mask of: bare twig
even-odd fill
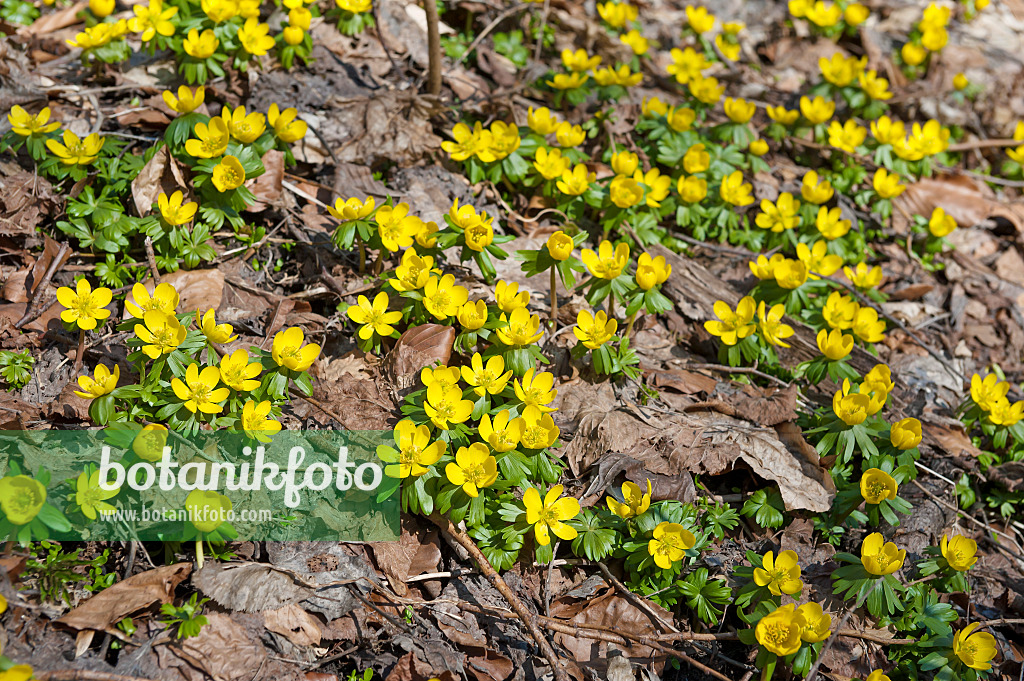
[[[147,262],[154,284],[154,286],[160,283],[160,276],[155,254],[152,238],[147,235],[144,241],[144,247],[147,258]]]
[[[703,363],[686,363],[679,365],[685,369],[701,369],[719,371],[726,373],[744,373],[754,375],[771,381],[783,388],[788,388],[790,384],[776,377],[761,371],[755,367],[732,367],[724,365]]]
[[[953,144],[948,146],[947,151],[954,152],[965,151],[984,148],[996,148],[1021,146],[1024,142],[1019,140],[1007,139],[981,139]]]
[[[422,0],[426,14],[427,24],[428,51],[429,55],[427,88],[430,95],[439,96],[441,92],[442,80],[442,74],[441,70],[442,60],[439,27],[439,17],[435,0]]]
[[[110,673],[100,671],[80,670],[82,669],[70,670],[59,670],[47,671],[35,669],[33,678],[37,681],[149,681],[143,678]]]
[[[670,622],[665,621],[650,604],[632,592],[619,580],[614,576],[603,562],[597,561],[596,564],[605,579],[627,600],[633,605],[645,613],[657,624],[663,629],[675,633],[679,633],[679,630]]]
[[[46,290],[52,278],[70,254],[71,248],[65,243],[61,243],[58,251],[49,265],[33,294],[24,316],[15,323],[14,328],[19,329],[24,325],[34,320],[44,309],[43,303],[46,296]]]

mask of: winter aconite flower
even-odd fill
[[[219,413],[224,407],[220,404],[230,396],[230,391],[227,387],[216,388],[220,381],[220,370],[216,367],[205,367],[201,372],[197,363],[193,363],[186,369],[185,382],[176,377],[171,380],[171,387],[177,397],[183,401],[185,408],[194,413],[199,412],[210,414]]]
[[[165,90],[162,94],[162,98],[168,107],[180,114],[186,114],[190,113],[203,104],[205,96],[205,86],[199,86],[194,93],[188,86],[183,85],[178,87],[177,97],[169,90]],[[173,10],[177,13],[177,7]],[[138,9],[139,5],[134,7]]]
[[[833,400],[833,412],[840,420],[848,426],[855,426],[864,422],[869,414],[870,404],[870,395],[857,393],[847,394],[842,389],[835,393]]]
[[[118,365],[114,364],[112,372],[103,364],[97,364],[93,378],[86,375],[78,377],[77,381],[82,391],[73,391],[77,396],[88,399],[95,399],[112,392],[117,386],[120,374]]]
[[[582,249],[581,254],[582,260],[590,273],[597,278],[611,280],[619,276],[628,264],[630,253],[629,244],[621,243],[614,247],[610,241],[605,240],[600,243],[597,253],[590,249]]]
[[[531,106],[528,111],[527,120],[528,127],[534,132],[541,136],[545,136],[556,131],[561,122],[547,107],[542,107],[534,110]]]
[[[752,103],[739,98],[726,98],[724,105],[724,110],[728,118],[734,123],[742,124],[748,122],[753,116],[756,110],[756,106]]]
[[[307,134],[308,124],[304,121],[296,118],[298,111],[294,108],[289,107],[281,111],[276,103],[272,103],[267,114],[267,121],[273,129],[276,137],[286,143],[292,143],[302,139]]]
[[[132,7],[135,16],[128,20],[128,27],[131,31],[142,34],[140,37],[143,42],[149,42],[158,34],[165,37],[173,36],[175,29],[174,24],[169,20],[179,12],[179,7],[169,7],[165,10],[162,0],[150,0],[148,5],[136,4]],[[170,107],[182,113],[188,113],[178,110],[168,102]],[[165,92],[165,101],[167,101]]]
[[[112,301],[112,292],[109,288],[101,287],[94,290],[85,278],[78,281],[74,290],[68,287],[59,287],[56,293],[57,300],[65,309],[61,314],[61,318],[64,322],[77,325],[79,329],[86,331],[95,329],[99,321],[108,318],[112,312],[104,308]]]
[[[929,233],[933,236],[939,238],[947,236],[957,228],[956,220],[941,207],[936,207],[933,211],[928,223]]]
[[[613,338],[617,328],[617,320],[613,318],[609,319],[603,310],[594,315],[589,310],[580,310],[577,317],[577,324],[573,330],[574,334],[585,347],[594,350],[599,348]]]
[[[795,604],[791,603],[778,608],[760,619],[755,628],[755,638],[762,647],[770,652],[782,657],[796,653],[800,648],[802,642],[801,635],[806,625],[803,615],[795,611]]]
[[[756,311],[755,301],[752,297],[748,296],[740,300],[734,312],[725,301],[716,301],[713,307],[714,312],[718,319],[706,321],[703,327],[711,334],[720,338],[725,345],[732,346],[756,331],[756,326],[753,321]]]
[[[972,539],[959,535],[954,535],[951,540],[944,533],[940,543],[940,550],[942,555],[946,560],[950,568],[956,571],[961,572],[968,570],[977,562],[977,543]]]
[[[809,270],[807,264],[801,260],[788,259],[784,259],[773,268],[773,275],[778,286],[783,289],[792,290],[796,289],[803,285],[807,280],[809,275]]]
[[[561,59],[564,66],[571,71],[580,72],[584,72],[595,68],[600,64],[602,60],[600,56],[590,56],[585,49],[578,49],[574,51],[569,49],[564,49],[561,53]]]
[[[450,483],[459,486],[469,497],[477,497],[481,488],[488,487],[496,481],[498,477],[496,459],[490,453],[487,446],[479,442],[472,444],[468,447],[460,447],[455,457],[455,462],[446,465],[445,474]]]
[[[116,512],[116,507],[106,501],[119,493],[120,487],[112,489],[103,489],[100,484],[100,473],[98,469],[90,474],[85,472],[81,473],[76,480],[74,500],[85,516],[91,520],[96,520],[97,514],[106,515]]]
[[[460,307],[468,301],[468,292],[466,288],[455,284],[454,274],[446,274],[442,277],[432,276],[425,285],[423,291],[424,296],[423,302],[425,309],[439,321],[456,315]]]
[[[707,182],[702,178],[682,176],[678,179],[677,190],[681,199],[687,203],[696,203],[704,199],[707,195]]]
[[[734,206],[743,207],[751,204],[755,201],[751,195],[752,187],[751,183],[744,183],[742,172],[737,170],[722,179],[720,190],[720,198],[725,202]]]
[[[238,188],[245,182],[246,176],[245,170],[238,159],[234,156],[229,155],[224,157],[218,165],[214,167],[212,174],[212,182],[219,192],[227,192]]]
[[[162,220],[168,224],[166,225],[175,226],[186,224],[192,220],[198,209],[198,204],[195,202],[190,202],[184,203],[184,197],[182,191],[178,190],[172,193],[169,198],[166,193],[161,192],[158,197],[158,207]]]
[[[207,59],[213,55],[219,45],[219,41],[212,29],[206,29],[200,34],[197,28],[191,28],[183,42],[183,47],[186,53],[193,58],[202,60]]]
[[[818,96],[812,100],[805,96],[801,97],[799,105],[801,114],[813,125],[817,125],[825,122],[832,118],[835,111],[835,103]]]
[[[856,153],[858,147],[863,144],[867,134],[867,129],[859,125],[855,120],[849,120],[842,124],[838,121],[832,121],[827,130],[829,144],[834,147],[851,154]]]
[[[269,36],[269,32],[270,28],[268,24],[259,22],[258,18],[248,18],[245,22],[243,26],[238,29],[237,37],[243,49],[252,56],[262,56],[266,54],[268,50],[272,49],[275,43],[274,38]]]
[[[642,185],[632,178],[619,175],[614,178],[609,186],[609,196],[613,204],[620,208],[630,208],[637,205],[643,200],[644,194],[644,190]]]
[[[184,505],[191,523],[200,533],[212,533],[226,521],[226,513],[231,510],[233,505],[229,497],[212,490],[193,489],[187,496]]]
[[[567,260],[572,254],[575,245],[573,239],[560,230],[552,234],[548,239],[546,243],[546,247],[551,258],[559,262]]]
[[[611,496],[607,497],[607,504],[612,513],[624,519],[629,519],[640,515],[647,511],[650,506],[652,489],[649,478],[646,483],[646,494],[638,484],[628,481],[621,486],[622,502]]]
[[[809,602],[797,607],[797,614],[804,618],[804,625],[801,630],[801,640],[810,643],[817,643],[823,641],[831,635],[830,629],[832,620],[830,615],[824,612],[822,606],[816,602]]]
[[[537,450],[552,446],[558,438],[560,431],[553,421],[551,414],[543,412],[538,407],[531,405],[525,408],[522,413],[523,425],[523,432],[521,438],[521,443],[526,449]]]
[[[247,112],[244,106],[240,106],[233,109],[223,105],[220,118],[223,120],[232,138],[244,144],[250,144],[256,141],[264,132],[266,128],[266,119],[264,115],[258,112]]]
[[[875,532],[867,536],[862,543],[861,556],[862,565],[869,574],[879,576],[892,574],[901,568],[906,556],[906,550],[899,550],[894,542],[885,542],[882,533]]]
[[[447,446],[444,441],[438,440],[431,443],[429,428],[425,425],[416,426],[410,419],[404,419],[397,424],[394,430],[394,441],[397,449],[383,445],[377,448],[377,455],[389,465],[385,466],[384,473],[389,477],[397,479],[420,476],[427,472],[430,466],[437,462],[444,455]]]
[[[554,377],[552,373],[548,372],[535,373],[535,369],[531,368],[523,375],[522,379],[515,379],[513,385],[516,396],[526,407],[534,406],[542,413],[554,411],[555,409],[547,406],[557,397],[557,390],[553,390],[554,382]]]
[[[215,310],[211,308],[205,314],[200,315],[198,309],[196,315],[199,329],[210,343],[222,344],[227,343],[238,337],[233,334],[233,327],[227,323],[217,324]]]
[[[853,347],[853,336],[844,334],[838,329],[834,329],[830,331],[823,329],[818,333],[816,340],[818,348],[826,358],[832,361],[837,361],[843,359],[849,355]]]
[[[482,299],[475,302],[467,302],[460,307],[457,314],[457,318],[461,326],[468,331],[475,331],[481,328],[486,324],[488,316],[487,304]]]
[[[830,208],[820,205],[815,222],[815,226],[824,238],[828,240],[832,240],[840,238],[846,235],[853,226],[850,220],[841,219],[842,209],[838,207]]]
[[[496,452],[502,453],[514,450],[520,442],[525,425],[523,417],[511,418],[509,410],[503,409],[496,414],[492,420],[490,415],[485,413],[480,422],[478,431],[482,439]]]
[[[340,221],[345,222],[362,219],[367,217],[375,210],[375,201],[373,197],[368,197],[362,201],[356,198],[349,198],[343,201],[340,197],[336,199],[333,207],[328,207],[328,213]]]
[[[884,340],[885,322],[879,319],[877,311],[869,307],[862,307],[857,310],[853,323],[852,329],[855,335],[862,341],[868,343],[876,343]]]
[[[870,267],[866,263],[862,262],[856,265],[855,268],[843,267],[843,272],[850,281],[856,288],[864,290],[877,287],[881,283],[883,276],[882,268],[878,266]]]
[[[303,347],[304,337],[301,327],[291,327],[277,333],[274,338],[272,346],[272,357],[277,364],[290,370],[299,372],[307,370],[315,360],[321,351],[321,345],[311,342]]]
[[[952,649],[957,658],[969,668],[980,671],[987,671],[992,668],[991,661],[995,656],[997,651],[995,637],[987,632],[975,632],[981,624],[976,622],[969,625],[957,632],[954,637]]]
[[[829,181],[825,179],[821,179],[819,183],[819,174],[813,170],[806,172],[802,179],[801,196],[806,201],[818,205],[825,203],[831,199],[834,194],[834,189]]]
[[[281,423],[270,416],[272,405],[271,401],[267,400],[258,403],[249,399],[243,406],[240,426],[247,437],[265,443],[269,443],[273,434],[281,430]]]
[[[212,117],[207,125],[201,122],[196,124],[194,129],[197,139],[186,140],[185,146],[186,152],[192,157],[198,159],[205,159],[218,157],[225,153],[230,137],[227,123],[221,117]]]
[[[512,370],[505,371],[504,358],[500,355],[491,356],[485,364],[480,354],[476,352],[471,359],[470,366],[462,366],[461,371],[462,379],[473,388],[478,397],[486,394],[495,395],[501,393],[504,389],[512,375]]]
[[[348,317],[361,326],[358,331],[358,336],[363,340],[369,340],[375,333],[383,338],[391,336],[395,330],[393,324],[399,323],[403,314],[399,311],[388,312],[389,299],[387,293],[379,292],[372,303],[363,295],[358,295],[357,304],[347,308],[346,313]]]
[[[546,180],[555,180],[561,177],[571,164],[570,160],[562,156],[562,152],[558,149],[549,150],[544,147],[539,147],[536,152],[533,165],[537,172]]]
[[[970,393],[973,401],[985,412],[989,412],[995,404],[1005,399],[1010,387],[1010,383],[1000,381],[996,374],[990,374],[983,379],[977,374],[973,374],[971,381]]]
[[[240,348],[229,354],[225,354],[222,358],[219,366],[220,372],[220,380],[226,385],[240,392],[246,392],[254,390],[260,386],[260,381],[256,380],[262,371],[262,365],[258,362],[250,362],[250,356],[246,350]]]
[[[884,500],[897,498],[897,483],[891,475],[877,468],[871,468],[863,473],[860,482],[861,495],[867,504],[879,504]]]
[[[693,547],[696,543],[696,539],[692,533],[677,523],[661,522],[654,530],[652,539],[648,541],[648,551],[657,566],[663,569],[670,569],[673,563],[680,560],[685,556],[685,552]]]
[[[641,289],[647,291],[665,282],[671,274],[671,265],[665,261],[664,256],[657,256],[653,258],[648,253],[644,252],[639,256],[635,276],[636,283]]]
[[[758,317],[760,334],[764,341],[772,345],[788,348],[789,345],[782,340],[794,335],[794,329],[781,321],[785,313],[785,307],[781,304],[777,304],[768,309],[764,301],[759,301],[758,306]]]
[[[535,540],[540,547],[551,544],[550,533],[554,533],[559,539],[568,541],[577,538],[578,531],[564,522],[577,516],[580,512],[580,504],[574,497],[559,498],[564,490],[563,485],[554,485],[542,499],[539,491],[534,486],[527,489],[523,497],[527,523],[534,525]]]
[[[581,163],[575,166],[572,170],[564,170],[561,177],[556,183],[558,190],[562,193],[568,196],[579,196],[585,193],[591,184],[596,178],[596,174],[589,171],[585,164]]]
[[[800,220],[798,213],[801,205],[800,201],[794,199],[793,195],[788,192],[783,192],[774,203],[767,199],[762,199],[760,206],[762,212],[755,219],[757,226],[777,233],[799,226]]]
[[[410,205],[404,202],[393,206],[383,206],[373,216],[378,228],[378,234],[384,247],[391,252],[397,252],[412,245],[418,226],[416,219],[409,215]]]
[[[891,429],[890,440],[892,445],[899,450],[913,449],[919,445],[922,439],[922,428],[921,423],[917,418],[909,417],[895,423]]]
[[[428,387],[424,405],[424,410],[435,426],[443,430],[450,430],[450,423],[464,423],[472,414],[474,402],[463,398],[463,390],[457,386],[445,388],[441,385],[436,383]]]
[[[14,105],[8,115],[8,120],[14,133],[22,137],[27,137],[35,135],[43,135],[51,132],[61,127],[59,122],[48,122],[51,114],[49,107],[45,107],[36,115],[30,114],[20,106]]]
[[[38,514],[45,503],[47,494],[45,486],[40,482],[26,475],[19,475],[0,478],[0,508],[8,521],[13,525],[20,526],[30,523]]]
[[[104,138],[100,137],[97,133],[93,133],[82,139],[69,130],[64,130],[62,137],[63,144],[53,139],[46,140],[46,147],[65,165],[89,165],[97,158],[104,144]]]
[[[759,586],[768,588],[771,593],[777,596],[784,594],[791,595],[798,593],[803,589],[803,583],[801,579],[801,569],[798,563],[797,555],[793,550],[782,551],[776,558],[771,550],[767,552],[763,556],[761,568],[755,568],[753,574],[754,582]]]
[[[187,330],[173,315],[157,310],[147,310],[142,316],[143,324],[135,324],[134,331],[136,335],[144,343],[140,349],[151,359],[156,359],[164,354],[168,354],[177,348],[184,340],[187,334]]]
[[[885,199],[890,199],[900,195],[907,187],[900,183],[900,178],[897,174],[888,172],[883,168],[878,168],[873,176],[872,183],[873,188],[880,198]]]

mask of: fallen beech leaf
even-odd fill
[[[123,633],[113,625],[129,616],[154,606],[172,602],[175,588],[192,572],[192,563],[179,563],[172,565],[159,567],[130,577],[94,595],[76,608],[55,622],[75,630],[100,630],[123,639]]]
[[[990,218],[1002,218],[1011,223],[1019,233],[1024,225],[1024,210],[1019,206],[998,201],[990,189],[980,181],[963,175],[945,175],[932,178],[924,178],[917,182],[908,184],[907,188],[894,202],[910,215],[918,214],[928,218],[936,207],[941,207],[962,227],[970,227]],[[906,228],[906,221],[904,217],[903,232]],[[898,210],[894,215],[901,215]]]
[[[254,639],[242,626],[226,614],[208,611],[204,614],[209,621],[200,631],[199,635],[182,640],[180,645],[156,646],[160,667],[167,669],[173,668],[190,681],[200,681],[211,678],[220,681],[253,681],[267,659],[267,651],[259,641]]]
[[[263,156],[262,160],[265,170],[263,174],[257,177],[250,188],[257,199],[256,203],[248,208],[246,212],[261,212],[271,205],[275,204],[280,200],[282,193],[282,182],[284,174],[284,153],[272,149]]]
[[[415,384],[423,367],[433,365],[436,361],[445,366],[450,359],[455,336],[455,328],[434,324],[423,324],[409,329],[403,334],[385,359],[384,366],[385,373],[397,390],[402,391],[409,389]]]
[[[224,274],[218,269],[204,269],[200,270],[179,270],[161,277],[161,282],[171,283],[178,292],[180,300],[178,308],[179,312],[190,311],[200,309],[204,312],[209,309],[219,309],[222,300],[224,288]]]
[[[132,182],[131,189],[133,200],[137,211],[140,216],[144,216],[150,213],[160,194],[164,193],[169,197],[176,191],[182,191],[185,203],[191,199],[190,183],[186,182],[176,160],[169,156],[166,146],[162,146],[143,168]]]
[[[297,605],[291,604],[275,610],[270,610],[263,613],[264,623],[268,630],[283,635],[295,645],[302,646],[319,645],[322,637],[318,621],[307,612]]]
[[[313,594],[315,590],[304,584],[291,572],[260,563],[220,564],[210,562],[193,576],[193,584],[205,595],[226,608],[237,611],[250,612],[259,612],[273,610],[301,602]]]

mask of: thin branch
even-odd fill
[[[428,51],[429,55],[427,88],[430,95],[439,96],[441,92],[442,80],[441,66],[442,62],[442,55],[439,28],[439,19],[436,0],[423,0],[427,23]]]

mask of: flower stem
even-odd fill
[[[195,541],[196,543],[197,569],[202,570],[204,563],[204,558],[202,541],[201,537]]]
[[[359,273],[361,274],[365,273],[366,263],[366,248],[357,228],[355,236],[358,245],[359,255]]]
[[[628,319],[627,328],[625,333],[623,337],[624,340],[628,340],[630,338],[638,312],[634,312]]]
[[[550,269],[550,319],[553,326],[557,325],[558,305],[556,285],[556,267],[552,266]]]
[[[607,315],[608,319],[611,319],[615,317],[615,296],[613,292],[609,296]]]
[[[777,661],[777,657],[774,655],[770,655],[771,659],[765,666],[762,670],[761,678],[760,681],[770,681],[773,675],[776,665]]]
[[[86,333],[84,329],[80,329],[79,339],[76,357],[74,367],[74,373],[78,373],[82,367],[84,357]]]
[[[384,254],[386,249],[382,247],[378,253],[378,256],[374,263],[373,268],[373,274],[377,276],[381,272],[383,265]]]

